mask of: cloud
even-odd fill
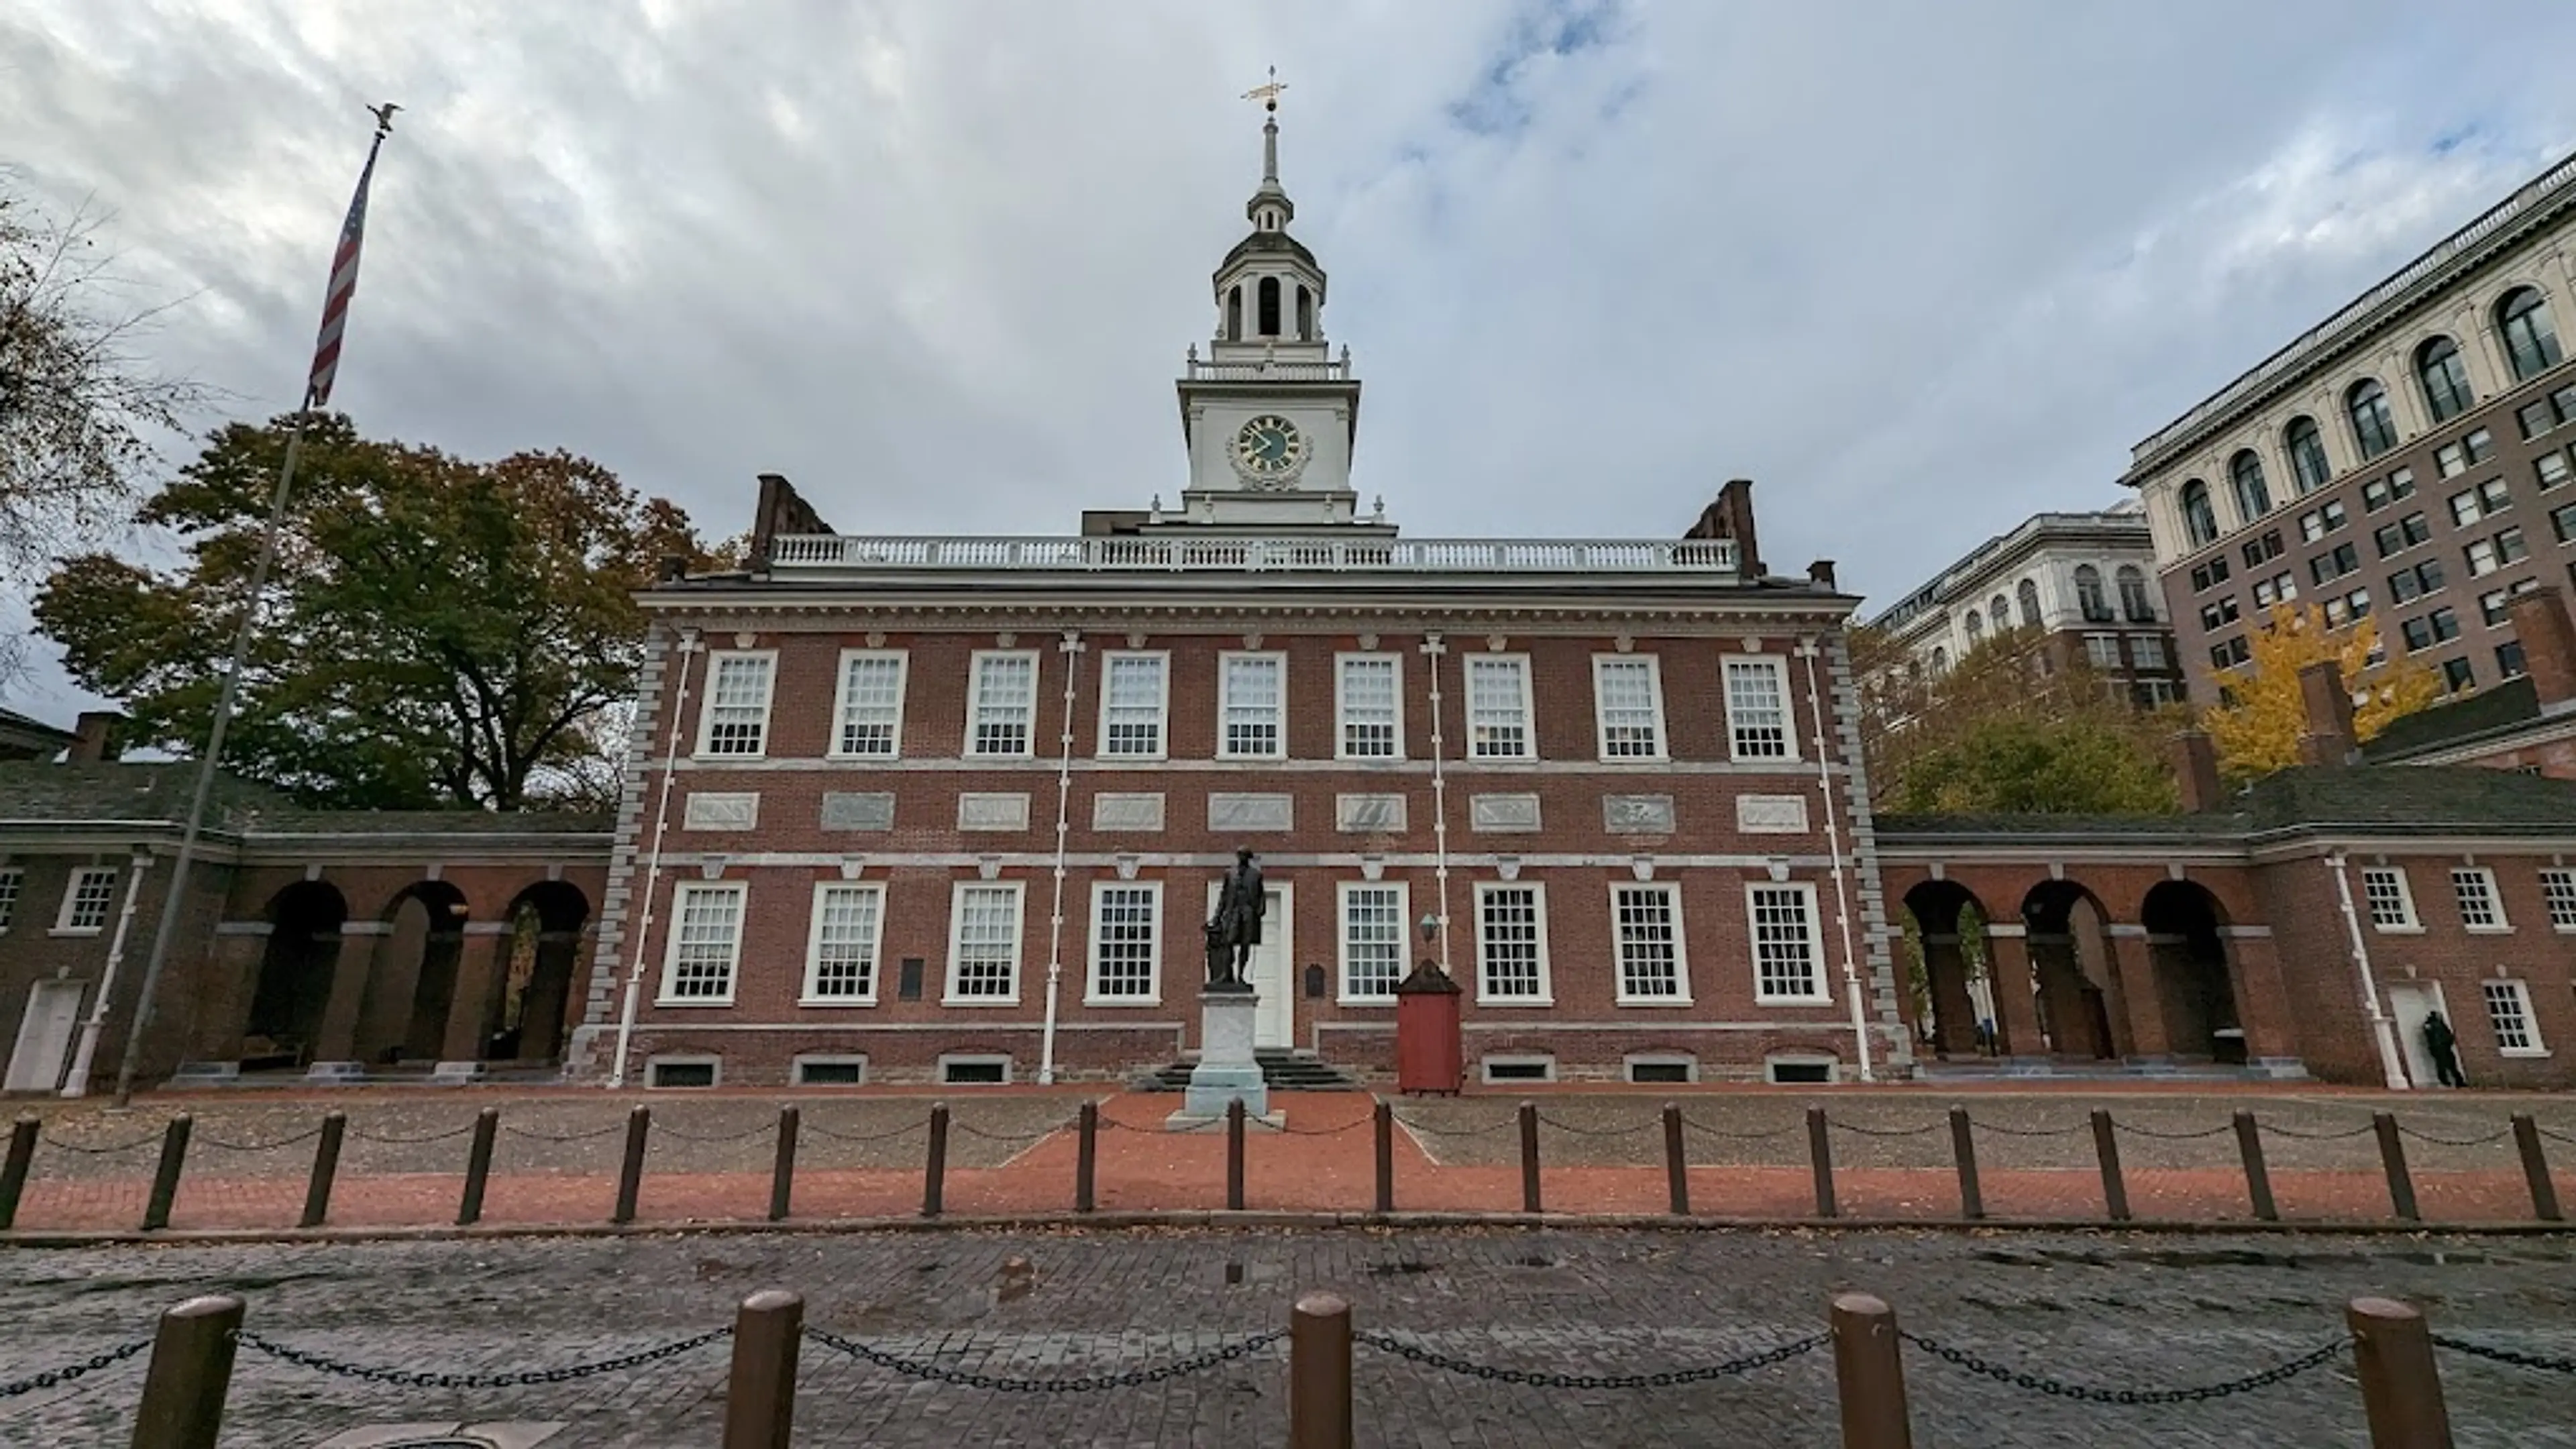
[[[2477,23],[2389,0],[2094,6],[1700,6],[1633,0],[1330,0],[1268,8],[1155,1],[1102,8],[979,0],[656,0],[567,8],[493,0],[379,0],[361,10],[276,0],[19,0],[0,13],[0,155],[50,196],[106,203],[144,281],[192,300],[160,337],[168,363],[241,394],[241,414],[286,408],[300,383],[331,243],[376,100],[406,105],[384,159],[336,401],[370,430],[480,455],[556,444],[591,455],[725,535],[746,524],[754,473],[783,471],[846,531],[1064,531],[1082,509],[1176,496],[1184,474],[1169,379],[1214,320],[1207,275],[1239,234],[1258,163],[1257,112],[1233,95],[1281,67],[1283,176],[1333,284],[1326,324],[1367,380],[1358,483],[1413,534],[1670,535],[1730,476],[1754,476],[1774,566],[1832,555],[1846,583],[1887,601],[2033,509],[2107,503],[2130,446],[2576,142],[2576,102],[2556,75],[2576,14],[2546,0],[2479,5]],[[81,701],[59,682],[19,707],[64,716]]]

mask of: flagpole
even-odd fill
[[[308,383],[297,410],[270,503],[262,545],[241,610],[181,839],[167,887],[118,1068],[114,1106],[129,1106],[144,1034],[150,1022],[157,988],[166,966],[220,764],[262,598],[278,552],[302,442],[313,409],[325,399],[328,375],[317,362],[317,376]],[[360,221],[374,162],[390,129],[394,105],[372,108],[378,124],[351,214]],[[331,299],[326,297],[325,338],[330,340],[333,321]],[[336,341],[332,341],[331,365],[336,366]],[[335,282],[340,267],[335,253]]]

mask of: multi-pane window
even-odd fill
[[[892,758],[899,755],[907,660],[901,651],[845,651],[842,657],[839,714],[834,753],[847,757]]]
[[[2411,469],[2400,466],[2385,477],[2368,480],[2364,485],[2362,494],[2366,511],[2377,512],[2414,493],[2414,481]]]
[[[1520,884],[1480,884],[1475,887],[1478,936],[1479,1001],[1546,1005],[1549,999],[1543,894],[1540,886]]]
[[[746,888],[744,883],[679,882],[675,886],[661,1000],[666,1003],[726,1004],[733,998],[735,972],[739,960]]]
[[[2427,560],[2410,569],[2403,569],[2389,576],[2388,581],[2392,602],[2402,604],[2445,587],[2446,573],[2439,560]]]
[[[2116,571],[2115,582],[2125,618],[2131,623],[2154,623],[2157,617],[2143,571],[2135,566],[2123,565]]]
[[[717,653],[711,656],[707,694],[703,712],[699,753],[704,756],[755,757],[764,754],[776,656],[770,651]]]
[[[1159,926],[1161,888],[1157,884],[1104,883],[1095,884],[1089,1001],[1147,1004],[1158,998]]]
[[[2494,652],[2500,676],[2507,680],[2519,677],[2527,672],[2527,658],[2522,643],[2518,640],[2510,640],[2496,646]]]
[[[2381,931],[2414,931],[2418,927],[2407,876],[2401,867],[2369,867],[2362,872],[2365,902],[2372,925]]]
[[[2555,509],[2551,515],[2553,529],[2560,544],[2576,541],[2576,502]]]
[[[2304,416],[2293,419],[2285,430],[2284,442],[2292,461],[2297,493],[2304,495],[2324,486],[2332,477],[2332,469],[2322,442],[2322,433],[2313,419]]]
[[[1788,760],[1796,757],[1788,703],[1785,662],[1769,656],[1725,659],[1724,668],[1731,757],[1737,760]]]
[[[2323,584],[2359,569],[2360,561],[2356,547],[2351,543],[2343,543],[2328,552],[2310,559],[2309,564],[2313,582]]]
[[[2484,1000],[2500,1053],[2509,1056],[2536,1056],[2546,1054],[2533,1017],[2526,981],[2518,980],[2488,980],[2481,983]]]
[[[1110,652],[1104,654],[1099,753],[1103,757],[1158,759],[1164,755],[1164,738],[1167,703],[1167,655],[1157,652]]]
[[[2510,927],[2503,914],[2493,871],[2482,867],[2453,868],[2450,874],[2463,926],[2470,930],[2504,930]]]
[[[972,661],[973,674],[969,697],[967,755],[973,756],[1025,757],[1032,753],[1038,665],[1036,651],[976,651]]]
[[[1227,653],[1221,656],[1220,676],[1221,758],[1275,758],[1284,755],[1284,704],[1285,656],[1277,653]]]
[[[104,928],[113,908],[118,871],[113,867],[90,867],[76,870],[72,875],[62,903],[56,929],[68,932],[94,932]]]
[[[2402,622],[2401,633],[2410,651],[2419,651],[2458,637],[2459,627],[2455,612],[2447,606]]]
[[[0,868],[0,932],[5,932],[11,924],[19,898],[23,890],[24,872],[18,868]]]
[[[1686,1003],[1689,999],[1677,885],[1656,883],[1612,886],[1614,945],[1618,975],[1617,997],[1620,1002]]]
[[[2508,294],[2500,303],[2496,313],[2516,381],[2528,380],[2563,360],[2563,354],[2544,300],[2538,290],[2524,286]]]
[[[2569,449],[2557,448],[2540,455],[2533,462],[2536,488],[2546,491],[2565,483],[2572,474],[2576,474],[2576,467],[2571,467]]]
[[[1018,884],[960,883],[954,886],[946,1004],[1009,1004],[1017,1001],[1021,927],[1022,887]]]
[[[2131,636],[2128,642],[2133,667],[2140,670],[2161,670],[2169,667],[2169,661],[2162,638],[2155,635],[2141,634]]]
[[[1396,984],[1403,978],[1409,892],[1404,884],[1343,883],[1340,887],[1340,919],[1341,997],[1346,1001],[1392,999]]]
[[[2417,353],[2417,372],[2433,422],[2442,422],[2467,410],[2474,403],[2474,393],[2457,345],[2448,337],[2437,337],[2424,344]]]
[[[1663,711],[1656,657],[1623,655],[1594,657],[1594,681],[1599,754],[1602,759],[1657,759],[1663,756]]]
[[[2348,520],[2347,512],[2341,501],[2330,501],[2321,507],[2302,514],[2299,520],[2303,541],[2314,542],[2323,538],[2326,534],[2344,527]]]
[[[2238,620],[2242,615],[2237,597],[2231,594],[2202,607],[2200,616],[2204,631],[2214,631]]]
[[[2442,661],[2444,685],[2447,692],[2456,693],[2475,687],[2474,665],[2465,657],[2455,657]]]
[[[2556,389],[2545,397],[2535,399],[2517,410],[2517,419],[2524,439],[2534,439],[2576,420],[2576,383]]]
[[[1751,884],[1747,888],[1758,1002],[1829,1002],[1823,974],[1821,937],[1814,886],[1807,884]]]
[[[1469,655],[1464,663],[1468,698],[1469,756],[1478,759],[1527,759],[1535,755],[1531,735],[1531,704],[1529,663],[1525,656]]]
[[[2247,663],[2250,657],[2250,648],[2244,636],[2238,635],[2211,645],[2210,656],[2213,668],[2226,669]]]
[[[2196,478],[2186,481],[2179,493],[2180,509],[2188,542],[2195,547],[2215,541],[2219,527],[2206,482]]]
[[[876,998],[885,888],[875,884],[824,883],[816,886],[804,996],[806,1003],[871,1004]]]
[[[2248,567],[2258,567],[2262,564],[2280,556],[2285,549],[2280,529],[2269,529],[2259,536],[2248,540],[2241,546],[2241,553]]]
[[[2351,390],[2347,398],[2348,415],[2363,459],[2373,458],[2397,445],[2397,429],[2384,388],[2375,380],[2364,380]]]
[[[2494,450],[2491,430],[2480,427],[2457,441],[2443,445],[2436,452],[2436,467],[2441,477],[2450,478],[2491,457]]]
[[[2021,627],[2035,628],[2040,626],[2042,616],[2039,592],[2034,581],[2025,578],[2016,588],[2016,604]],[[2212,559],[2218,580],[2225,579],[2225,559]]]
[[[2093,634],[2085,636],[2087,663],[2097,670],[2117,671],[2122,665],[2119,636],[2107,634]]]
[[[2271,502],[2260,458],[2250,449],[2236,453],[2230,464],[2230,475],[2241,521],[2250,523],[2269,512]]]
[[[2077,566],[2073,575],[2078,598],[2079,612],[2086,622],[2109,623],[2113,617],[2105,596],[2100,570],[2089,564]]]
[[[1398,657],[1390,654],[1352,654],[1339,656],[1336,682],[1338,753],[1343,758],[1401,759],[1401,723]]]
[[[2576,870],[2553,868],[2540,871],[2543,896],[2553,929],[2576,932]]]
[[[2496,478],[2451,496],[2448,505],[2455,525],[2463,527],[2478,521],[2481,517],[2508,509],[2512,505],[2509,489],[2502,479]]]

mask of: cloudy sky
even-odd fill
[[[1334,285],[1326,322],[1367,381],[1358,484],[1412,534],[1673,535],[1729,476],[1756,478],[1768,562],[1785,571],[1821,555],[1882,606],[1962,550],[2038,508],[2107,505],[2131,444],[2576,144],[2576,7],[2559,0],[2167,0],[2151,5],[1879,0],[1299,0],[882,0],[12,0],[0,9],[0,160],[46,198],[105,206],[138,285],[187,300],[154,341],[164,363],[231,392],[227,416],[286,410],[300,387],[328,254],[378,99],[405,106],[377,179],[363,279],[335,398],[367,430],[480,456],[563,445],[687,506],[711,535],[745,528],[755,473],[785,472],[841,531],[1070,531],[1080,509],[1176,497],[1185,473],[1170,379],[1215,319],[1207,273],[1237,237],[1258,167],[1258,109],[1235,98],[1275,64],[1284,80],[1283,178]],[[87,702],[48,665],[9,704],[62,720]]]

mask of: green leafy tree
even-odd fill
[[[2179,809],[2176,787],[2167,767],[2144,747],[2136,730],[2090,716],[2062,718],[1999,718],[1976,722],[1943,744],[1910,758],[1887,788],[1882,809],[1895,814],[2166,814]]]
[[[343,415],[319,415],[306,429],[292,514],[247,663],[226,766],[316,804],[355,808],[521,808],[534,804],[597,802],[599,757],[613,750],[640,663],[644,617],[630,595],[668,554],[713,564],[677,505],[640,497],[599,464],[561,452],[523,453],[486,464],[358,435]],[[167,573],[103,551],[64,560],[35,600],[39,627],[65,647],[67,669],[84,687],[126,702],[135,739],[187,754],[205,739],[290,425],[223,427],[196,460],[143,505],[138,519],[184,539],[189,565]]]

